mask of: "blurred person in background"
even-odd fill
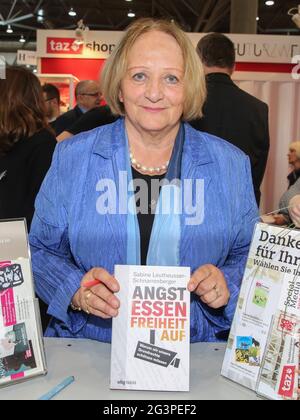
[[[102,95],[99,83],[95,81],[91,80],[86,80],[78,83],[75,89],[75,96],[77,104],[75,108],[65,113],[58,118],[55,122],[54,128],[57,136],[58,136],[74,124],[87,112],[95,108],[95,107],[99,107],[102,99]]]
[[[295,209],[290,212],[290,202],[296,195],[300,194],[300,141],[296,141],[291,143],[289,147],[289,151],[287,155],[289,164],[291,166],[292,170],[287,178],[288,182],[288,190],[284,193],[280,199],[279,206],[279,210],[278,214],[274,215],[274,219],[273,223],[280,225],[292,224],[291,215],[295,215],[294,214]],[[296,210],[297,213],[297,207]]]
[[[54,123],[56,120],[60,115],[60,94],[59,90],[55,85],[51,84],[45,84],[42,86],[44,101],[45,101],[46,111],[46,116],[48,120],[49,123]],[[53,124],[52,125],[54,128]]]
[[[299,190],[299,194],[296,195],[292,197],[289,203],[290,209],[290,216],[292,220],[296,227],[300,228],[300,187]]]
[[[0,204],[0,219],[25,218],[29,230],[34,211],[34,202],[43,180],[50,166],[56,142],[55,136],[47,121],[45,103],[43,99],[42,89],[38,78],[27,69],[16,67],[6,69],[6,79],[0,79]],[[46,305],[40,300],[41,317],[44,330],[50,318],[46,315]]]
[[[108,124],[115,122],[118,116],[113,115],[110,109],[107,105],[97,107],[90,110],[84,114],[72,125],[65,131],[64,131],[57,137],[57,141],[60,142],[64,140],[82,132],[89,131],[100,126]]]
[[[260,202],[260,188],[264,175],[268,157],[269,147],[268,105],[238,87],[232,80],[232,75],[235,69],[235,48],[233,42],[223,34],[217,33],[210,33],[199,40],[197,47],[197,52],[204,66],[208,95],[203,111],[203,117],[191,122],[192,126],[198,130],[203,131],[221,137],[236,146],[249,156],[251,164],[252,178],[257,204]]]
[[[36,76],[26,69],[15,67],[7,69],[6,79],[0,80],[0,190],[1,197],[0,206],[0,219],[26,217],[29,229],[34,211],[34,201],[44,177],[50,166],[56,142],[54,134],[47,122],[45,105],[43,99],[42,91],[39,81]]]

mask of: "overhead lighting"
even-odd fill
[[[268,6],[272,6],[276,3],[275,2],[274,0],[267,0],[266,2],[265,0],[265,5]]]
[[[128,2],[133,1],[131,0],[124,0]]]
[[[75,17],[77,15],[76,11],[72,8],[71,8],[68,13],[70,15],[68,16]]]
[[[19,40],[19,42],[23,43],[27,42],[26,41],[23,35],[22,34]]]
[[[292,19],[295,24],[299,29],[300,27],[300,5],[298,5],[298,8],[293,8],[288,11],[288,15],[292,16]]]
[[[260,19],[260,17],[256,17],[256,21],[259,21]]]
[[[136,16],[134,12],[133,11],[129,11],[127,15],[128,17],[132,18]]]
[[[43,9],[39,9],[37,13],[37,21],[39,22],[43,22],[44,20],[44,11]]]
[[[7,28],[6,32],[10,34],[11,33],[13,33],[13,28],[12,30],[11,25],[8,25]]]

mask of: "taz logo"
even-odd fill
[[[289,320],[284,318],[281,318],[280,323],[280,328],[288,332],[292,332],[296,324]]]
[[[50,54],[77,54],[79,55],[83,53],[83,45],[79,45],[75,43],[76,39],[74,38],[47,38],[47,53]]]
[[[292,398],[293,396],[294,385],[295,379],[295,366],[284,366],[283,369],[278,394],[282,396]]]

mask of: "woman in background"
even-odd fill
[[[47,124],[45,106],[41,88],[38,78],[28,70],[16,67],[6,69],[6,79],[0,79],[0,204],[0,219],[17,218],[25,217],[29,230],[34,211],[34,201],[51,163],[53,153],[56,143],[56,138]]]
[[[29,231],[34,211],[34,202],[43,180],[49,168],[56,143],[55,136],[47,122],[45,106],[40,83],[37,77],[26,69],[15,67],[6,69],[6,79],[0,79],[0,203],[0,219],[26,218]],[[48,307],[40,300],[40,306],[43,329],[45,330],[50,318],[46,313]]]
[[[296,195],[300,194],[300,141],[296,141],[291,143],[289,147],[288,158],[289,165],[291,166],[292,170],[287,178],[289,183],[288,190],[284,193],[280,199],[279,206],[280,210],[278,214],[274,215],[274,223],[278,225],[282,225],[291,224],[292,222],[290,211],[290,200]],[[294,214],[293,211],[292,209],[292,215]],[[297,213],[297,207],[296,211]]]

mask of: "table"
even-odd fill
[[[31,379],[26,382],[0,389],[0,400],[25,400],[29,399],[36,400],[68,376],[75,375],[75,381],[57,395],[54,399],[69,400],[157,400],[225,400],[229,399],[242,400],[253,400],[258,399],[255,393],[220,376],[221,368],[225,350],[225,343],[201,343],[191,344],[191,359],[190,392],[157,392],[109,390],[110,366],[110,344],[102,343],[90,340],[78,340],[50,338],[46,338],[45,343],[48,371],[47,375]]]

